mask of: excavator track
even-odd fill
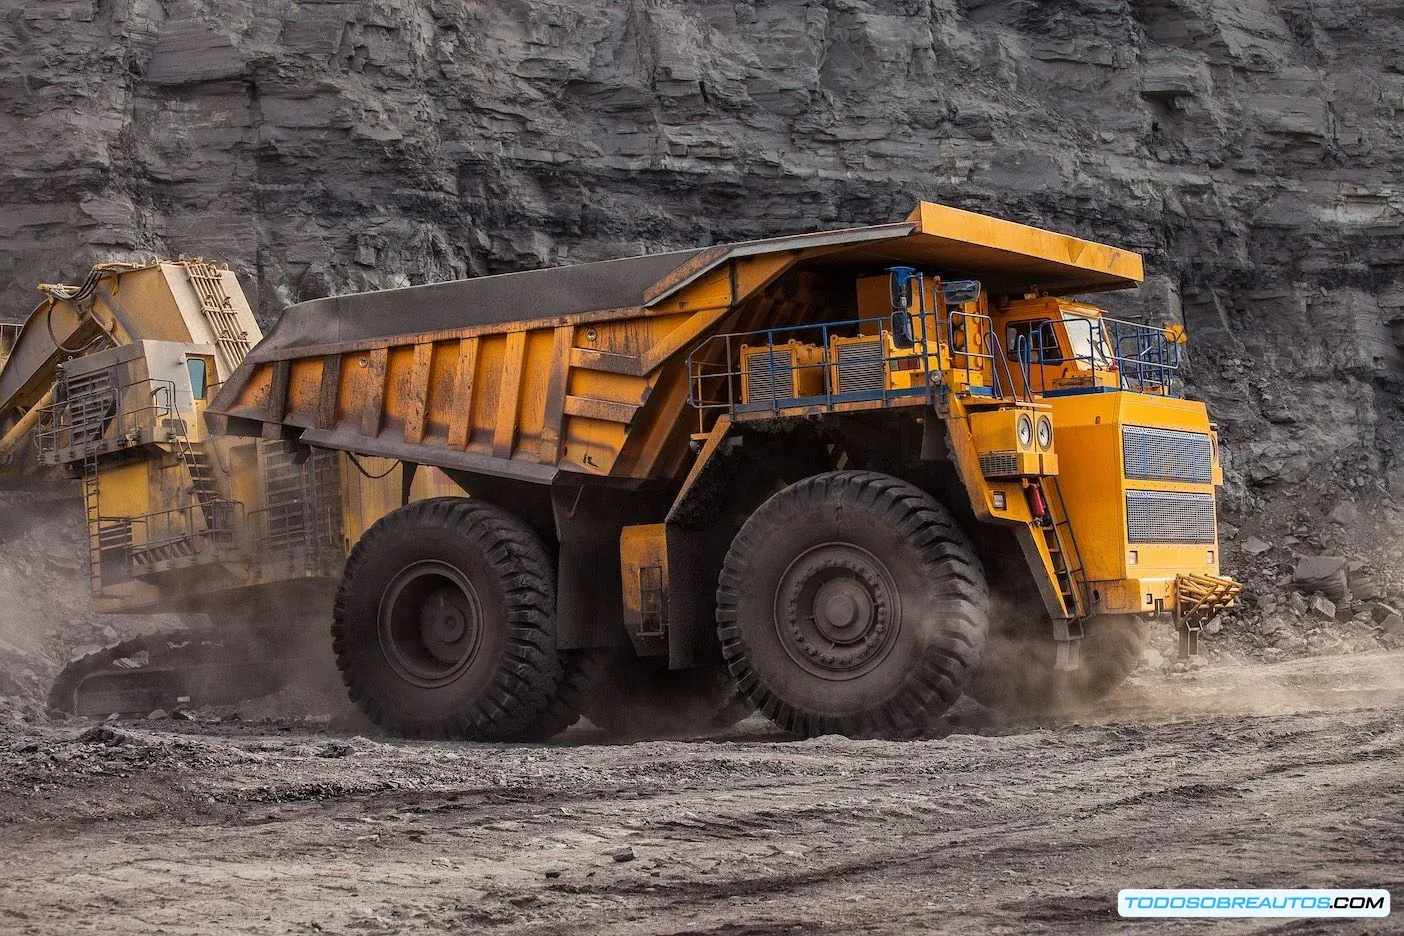
[[[93,716],[148,713],[154,710],[235,703],[274,692],[300,677],[312,660],[251,645],[247,634],[223,636],[215,632],[183,630],[134,638],[84,656],[68,665],[56,678],[49,696],[49,708],[72,715]]]

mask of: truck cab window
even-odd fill
[[[1051,320],[1041,319],[1012,322],[1006,328],[1006,354],[1012,360],[1017,360],[1038,364],[1049,364],[1060,363],[1063,358]]]

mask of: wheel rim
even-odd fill
[[[418,686],[432,688],[450,683],[472,664],[481,647],[484,627],[482,606],[474,586],[460,570],[439,560],[425,560],[406,567],[396,575],[385,592],[379,607],[378,628],[381,648],[392,669],[404,680]]]
[[[792,562],[781,577],[775,593],[775,626],[783,648],[795,663],[810,674],[832,681],[858,678],[880,665],[892,648],[901,623],[900,602],[895,582],[884,564],[870,552],[850,543],[827,543],[810,548]]]

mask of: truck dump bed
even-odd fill
[[[1129,287],[1143,278],[1140,256],[1097,243],[924,202],[902,222],[318,300],[288,307],[267,339],[254,349],[208,410],[212,431],[296,438],[316,446],[406,459],[416,463],[547,483],[563,472],[636,480],[676,477],[688,455],[689,436],[697,426],[682,417],[688,398],[687,354],[709,335],[851,316],[851,296],[826,284],[904,264],[981,281],[992,298],[1034,289],[1055,296]]]

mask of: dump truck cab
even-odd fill
[[[1139,283],[1142,260],[1129,251],[925,202],[900,222],[331,299],[291,308],[210,405],[212,429],[397,460],[406,492],[423,469],[435,469],[461,488],[462,497],[401,505],[373,522],[350,553],[335,628],[343,673],[370,715],[398,731],[483,737],[521,736],[571,682],[578,661],[608,648],[668,673],[722,665],[739,693],[791,731],[904,731],[972,690],[994,704],[1026,705],[1064,692],[1086,701],[1105,693],[1139,660],[1144,615],[1174,615],[1190,652],[1198,623],[1232,601],[1238,586],[1218,575],[1213,489],[1219,477],[1212,429],[1203,405],[1176,396],[1180,331],[1112,320],[1083,297]],[[534,647],[525,683],[504,668],[511,640]],[[514,702],[485,706],[515,679]],[[531,601],[507,586],[530,581]]]

